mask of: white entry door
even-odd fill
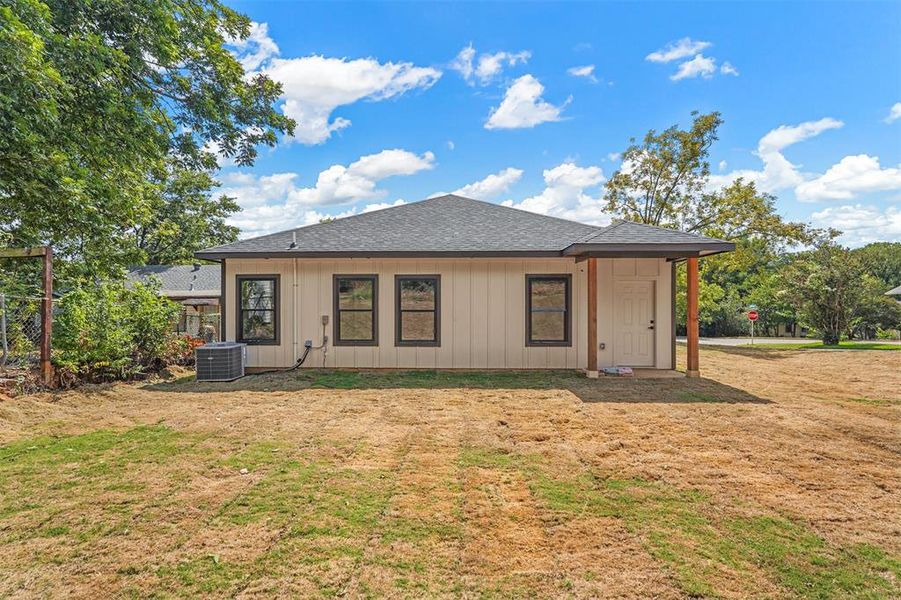
[[[614,287],[614,358],[616,366],[655,367],[654,343],[655,331],[654,283],[650,281],[616,281]]]

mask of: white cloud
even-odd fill
[[[577,66],[569,68],[567,71],[568,74],[575,77],[581,77],[587,79],[593,83],[598,83],[598,78],[594,75],[595,65],[591,65]]]
[[[830,118],[824,118],[819,120],[806,122],[793,126],[784,125],[772,130],[762,137],[755,153],[762,161],[764,165],[762,170],[743,169],[720,175],[711,175],[708,186],[713,190],[729,184],[739,177],[754,182],[761,191],[773,192],[794,187],[802,183],[805,179],[798,167],[786,159],[782,152],[785,148],[820,134],[825,131],[842,127],[843,122]]]
[[[814,213],[811,217],[812,225],[819,227],[831,227],[842,231],[843,235],[838,238],[838,242],[852,246],[859,246],[878,241],[901,241],[901,209],[891,206],[881,209],[871,205],[855,205],[834,206]]]
[[[481,180],[466,185],[458,189],[452,193],[467,197],[482,200],[487,200],[507,191],[510,187],[521,179],[524,172],[520,169],[509,167],[497,173],[491,174]]]
[[[249,36],[243,40],[235,39],[227,40],[228,45],[232,47],[238,60],[247,72],[255,71],[265,62],[271,58],[279,55],[279,49],[276,43],[268,36],[268,24],[251,22]]]
[[[366,213],[393,207],[404,205],[406,204],[406,201],[402,199],[398,199],[393,202],[374,203],[365,205],[359,212],[362,213]]]
[[[721,65],[720,70],[721,74],[729,75],[738,76],[739,72],[730,62],[726,61]]]
[[[613,162],[617,161],[621,159],[621,153],[617,152],[609,152],[606,157],[609,161]]]
[[[229,219],[230,224],[240,227],[243,237],[259,235],[317,221],[325,215],[318,210],[324,207],[351,204],[363,201],[374,201],[363,208],[363,212],[388,205],[376,202],[388,193],[377,187],[378,182],[390,177],[408,175],[433,168],[434,156],[430,151],[420,155],[396,149],[365,156],[347,166],[335,164],[320,172],[313,187],[301,187],[297,185],[298,174],[292,172],[260,176],[245,172],[228,173],[222,176],[222,193],[235,198],[243,211]],[[350,210],[335,216],[354,214],[355,208]]]
[[[716,71],[716,59],[706,57],[702,54],[698,54],[693,59],[681,63],[678,68],[676,73],[670,76],[670,80],[678,81],[683,79],[701,77],[707,79],[711,78]]]
[[[485,125],[485,129],[500,129],[529,128],[545,122],[561,121],[561,111],[571,99],[558,106],[549,103],[541,97],[545,87],[535,78],[528,74],[519,78],[508,88],[500,105],[492,110]]]
[[[769,132],[760,140],[758,152],[764,155],[780,151],[789,146],[820,134],[825,131],[842,127],[844,122],[829,117],[814,121],[809,121],[793,126],[782,125]]]
[[[700,77],[706,79],[712,78],[717,72],[717,58],[704,56],[702,51],[712,46],[712,43],[705,41],[697,41],[687,37],[668,44],[659,50],[651,53],[645,57],[646,61],[664,64],[679,60],[681,61],[675,73],[670,76],[670,80],[677,81]],[[724,75],[738,76],[740,72],[729,62],[725,60],[719,68],[719,72]]]
[[[855,198],[860,194],[897,190],[901,190],[901,168],[881,168],[878,157],[861,154],[844,157],[823,174],[809,181],[805,181],[796,187],[795,192],[797,199],[801,201],[840,200],[847,200]]]
[[[459,72],[469,85],[477,83],[483,86],[487,85],[502,73],[505,66],[510,67],[527,62],[532,54],[528,51],[511,52],[503,51],[492,53],[482,53],[476,58],[476,51],[471,44],[463,48],[449,65],[450,68]]]
[[[802,173],[797,165],[790,162],[782,153],[788,147],[818,135],[825,131],[842,127],[842,122],[831,117],[790,126],[783,125],[772,130],[762,137],[755,153],[764,163],[763,170],[742,169],[725,174],[711,176],[708,184],[710,189],[717,189],[730,183],[739,177],[754,182],[761,191],[772,192],[793,188],[798,201],[809,202],[828,200],[852,200],[862,194],[901,190],[901,167],[881,167],[878,157],[862,154],[846,156],[822,173]]]
[[[455,149],[455,144],[452,140],[448,140],[446,143],[448,149],[452,151]]]
[[[450,68],[459,72],[468,83],[472,79],[474,71],[473,61],[477,53],[471,44],[468,46],[463,48],[449,65]]]
[[[362,100],[380,101],[392,98],[417,89],[428,89],[440,78],[441,72],[433,68],[416,66],[409,62],[397,63],[380,63],[372,58],[350,60],[320,56],[309,56],[300,58],[270,60],[263,72],[283,85],[283,112],[297,122],[294,138],[305,144],[318,144],[324,142],[335,132],[350,126],[351,122],[340,116],[332,120],[331,115],[336,108]]]
[[[726,169],[728,165],[727,161],[723,160],[721,160],[718,164],[718,170],[722,171],[726,170]]]
[[[492,54],[484,54],[480,55],[475,72],[481,83],[485,85],[502,72],[504,66],[514,66],[520,63],[525,63],[531,57],[531,53],[527,51],[522,51],[517,53],[499,52]]]
[[[603,212],[603,192],[601,186],[605,180],[602,169],[596,166],[580,167],[572,162],[565,162],[555,167],[545,170],[543,174],[546,188],[539,194],[526,198],[518,203],[511,200],[503,201],[503,205],[522,209],[537,213],[599,225],[609,224],[611,220],[609,215]],[[591,195],[591,190],[595,190],[596,196]]]
[[[667,63],[698,54],[705,49],[713,45],[709,42],[703,41],[695,41],[686,36],[685,38],[669,43],[661,49],[646,56],[646,61],[661,63]]]
[[[901,118],[901,102],[896,102],[890,109],[889,115],[883,121],[887,123],[892,123],[897,120]]]

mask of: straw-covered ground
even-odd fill
[[[187,378],[151,384],[98,386],[52,395],[33,395],[0,401],[0,597],[212,596],[681,597],[898,597],[901,593],[901,427],[901,360],[897,352],[701,349],[703,380],[587,380],[577,373],[298,373],[254,376],[229,384],[199,384]]]

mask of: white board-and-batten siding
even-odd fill
[[[576,263],[573,258],[522,259],[494,258],[483,259],[227,259],[225,264],[225,313],[226,339],[234,342],[237,329],[236,308],[236,277],[240,275],[279,275],[279,345],[249,345],[247,351],[248,367],[290,367],[303,352],[305,339],[317,346],[322,343],[322,315],[329,315],[329,325],[324,329],[329,338],[328,352],[312,351],[303,367],[354,368],[508,369],[584,369],[587,365],[587,262]],[[671,367],[670,265],[661,259],[598,259],[598,300],[599,342],[606,342],[607,349],[598,353],[600,367],[612,365],[612,333],[610,321],[614,277],[643,277],[655,280],[658,326],[656,349],[659,369]],[[572,345],[564,347],[526,346],[526,274],[570,274],[572,278]],[[440,275],[440,347],[395,346],[395,275]],[[333,346],[334,337],[333,276],[337,274],[378,275],[378,346]]]

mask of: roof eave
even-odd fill
[[[572,244],[562,251],[564,256],[608,257],[617,258],[635,257],[664,258],[681,258],[709,256],[735,250],[735,244],[731,242],[698,242],[696,243],[672,243],[668,244],[654,243],[623,243],[617,244],[605,243],[601,244],[583,243]]]
[[[196,258],[208,260],[219,260],[233,258],[253,259],[266,258],[417,258],[505,258],[528,257],[563,257],[562,251],[558,250],[464,251],[313,251],[285,250],[285,251],[232,252],[222,251],[201,251],[194,254]]]

